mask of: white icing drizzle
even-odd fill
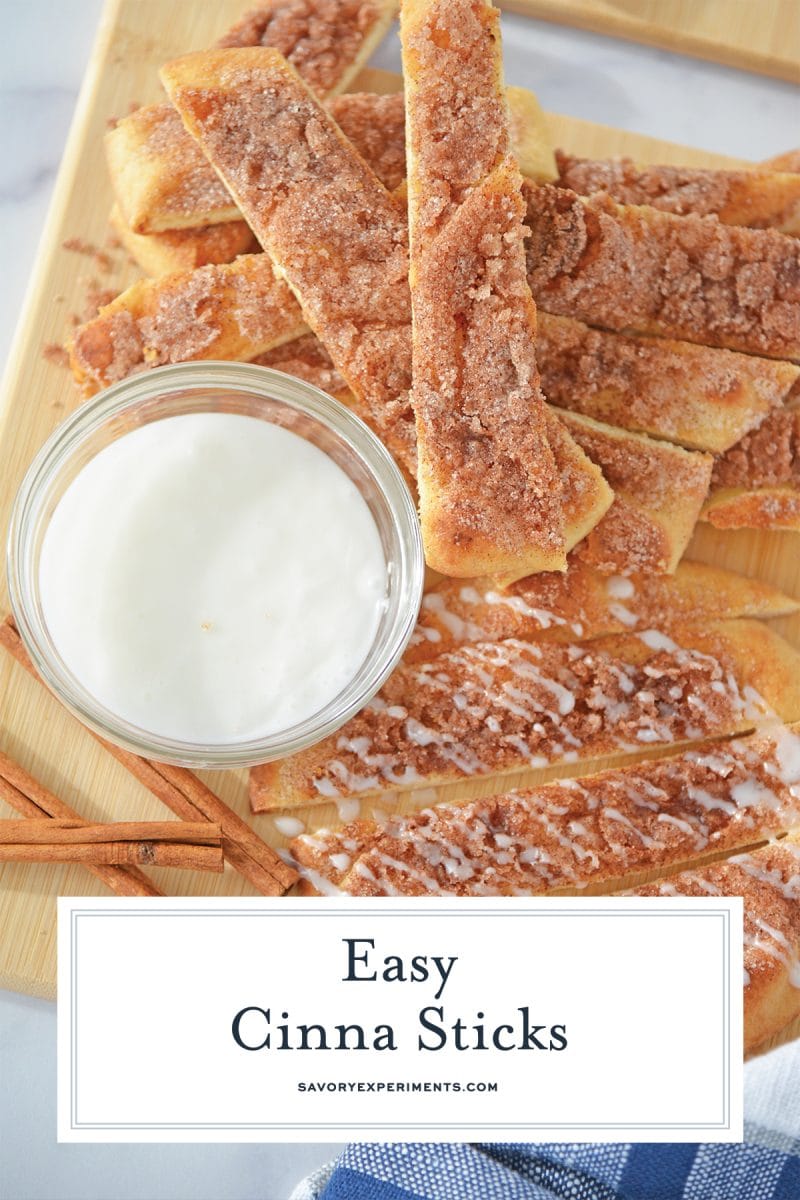
[[[618,602],[614,602],[609,605],[609,614],[624,625],[631,628],[638,624],[639,617],[624,605]]]
[[[631,579],[627,577],[619,575],[610,575],[606,582],[606,588],[608,595],[616,599],[624,600],[629,599],[635,594],[635,588]]]
[[[612,807],[605,806],[603,810],[603,815],[607,818],[619,823],[624,827],[630,830],[639,839],[645,847],[651,848],[657,845],[656,840],[643,832],[624,814]]]
[[[709,656],[675,647],[670,653],[674,663],[638,667],[582,645],[551,646],[510,639],[497,642],[477,642],[405,671],[403,690],[393,693],[401,699],[421,691],[416,708],[410,698],[403,704],[378,697],[365,711],[351,735],[346,725],[334,743],[342,756],[329,759],[323,777],[313,781],[316,792],[327,799],[384,790],[387,785],[406,789],[437,775],[459,774],[468,776],[513,768],[517,763],[537,768],[556,761],[577,761],[585,747],[578,733],[585,725],[584,709],[570,722],[579,698],[602,719],[592,731],[590,745],[601,741],[622,750],[702,736],[708,730],[701,724],[686,724],[676,700],[683,694],[681,684],[671,682],[676,669],[690,670],[696,663],[717,672],[718,662]],[[377,727],[388,727],[390,749],[377,751],[367,718],[372,712]],[[688,697],[707,719],[706,725],[713,729],[718,720],[695,692]],[[586,672],[598,672],[597,681],[579,682],[574,666],[582,658]],[[665,649],[663,635],[649,631],[640,636],[654,648]],[[732,679],[729,699],[737,712],[742,700]],[[630,734],[624,737],[614,728],[624,721],[630,722]],[[600,683],[601,673],[612,677],[613,683],[606,692]],[[651,687],[636,688],[643,674],[654,681]],[[493,737],[484,756],[485,731]],[[425,689],[436,694],[436,701],[425,699]],[[451,718],[464,713],[467,725]],[[671,699],[663,699],[667,684]],[[460,589],[470,597],[470,586]]]
[[[273,823],[277,831],[284,836],[291,838],[298,836],[303,833],[306,827],[304,822],[296,817],[288,816],[277,816],[273,818]]]
[[[783,897],[792,901],[800,901],[800,873],[794,874],[785,880],[780,872],[776,870],[769,870],[763,867],[750,855],[735,856],[731,861],[736,863],[749,875],[779,892]],[[784,847],[797,854],[796,848],[784,842]]]
[[[488,591],[485,596],[485,602],[491,605],[504,605],[519,615],[530,618],[535,621],[540,628],[546,630],[555,625],[565,626],[569,623],[563,618],[548,610],[529,605],[522,597],[493,591]]]
[[[704,789],[692,785],[687,788],[687,793],[690,799],[705,809],[710,811],[715,809],[723,811],[729,815],[735,814],[737,810],[736,805],[732,802],[713,795]]]
[[[689,821],[665,812],[658,814],[657,820],[662,823],[671,824],[687,835],[694,838],[696,848],[700,850],[707,842],[707,836],[696,829]]]
[[[337,885],[323,875],[312,868],[305,866],[300,866],[297,868],[301,877],[311,884],[312,887],[323,896],[340,896],[346,894]]]
[[[657,651],[663,651],[674,652],[680,649],[674,641],[662,632],[651,629],[643,632],[637,635],[644,644],[650,649]]]
[[[313,785],[316,791],[321,795],[327,798],[334,798],[340,795],[339,790],[332,781],[325,777],[313,779]]]
[[[779,726],[774,731],[770,731],[774,739],[775,747],[775,754],[780,778],[783,783],[792,788],[800,784],[800,737],[786,726]]]
[[[424,595],[420,610],[432,613],[435,617],[457,641],[480,641],[490,636],[488,632],[475,623],[462,618],[448,609],[443,596],[437,592],[431,592]]]

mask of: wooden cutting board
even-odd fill
[[[500,7],[532,17],[643,43],[800,83],[800,4],[795,0],[499,0]]]
[[[109,117],[126,113],[131,103],[158,99],[157,67],[171,56],[209,44],[241,11],[242,0],[166,6],[161,0],[112,0],[106,9],[77,108],[36,267],[4,383],[0,437],[0,531],[4,542],[11,502],[25,468],[50,431],[80,402],[68,371],[44,359],[41,348],[65,339],[71,314],[83,307],[89,276],[102,286],[118,289],[137,274],[111,249],[114,266],[107,273],[90,257],[63,248],[74,237],[101,247],[108,241],[106,220],[111,200],[100,143]],[[0,650],[0,746],[85,817],[98,820],[163,819],[172,817],[40,686]],[[58,895],[96,894],[103,886],[78,867],[9,864],[0,868],[0,986],[52,998],[55,990],[55,900]],[[767,579],[792,594],[800,594],[800,543],[794,534],[721,534],[706,527],[697,533],[690,556]],[[583,155],[631,154],[644,161],[724,165],[732,160],[573,119],[552,116],[552,131],[556,143]],[[163,869],[152,872],[159,885],[170,894],[252,895],[248,884],[228,868],[221,877]],[[273,845],[286,845],[270,816],[249,816],[245,773],[205,773],[208,783]],[[355,86],[369,90],[397,90],[399,77],[369,71]],[[308,811],[308,828],[336,822],[336,808],[328,803]],[[485,780],[448,789],[450,795],[487,795],[495,788]],[[800,647],[800,617],[776,623]],[[524,771],[508,780],[509,786],[559,773]],[[413,807],[413,796],[406,795],[396,807]],[[7,593],[0,594],[0,613],[8,610]],[[0,816],[14,815],[0,801]]]

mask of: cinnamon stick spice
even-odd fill
[[[95,738],[138,780],[154,795],[184,821],[210,820],[221,827],[223,857],[263,895],[282,895],[299,877],[296,871],[285,863],[250,827],[189,770],[151,761],[133,754],[94,734]],[[22,643],[12,617],[8,616],[0,626],[0,642],[35,679],[39,677]]]
[[[80,820],[78,814],[5,755],[0,752],[0,797],[24,816],[36,820],[47,818]],[[119,896],[160,896],[164,893],[142,872],[135,866],[115,866],[91,864],[86,863],[86,869]]]
[[[105,824],[91,824],[75,820],[29,818],[25,820],[0,820],[0,862],[76,862],[92,865],[152,865],[221,872],[223,868],[220,827],[207,822],[128,822]]]
[[[80,820],[54,819],[34,819],[24,820],[0,819],[0,845],[31,844],[59,845],[80,844],[98,844],[110,841],[123,842],[148,841],[179,844],[190,843],[214,847],[221,845],[220,827],[210,822],[159,822],[155,821],[92,823]]]

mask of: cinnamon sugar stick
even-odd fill
[[[189,770],[147,760],[121,748],[97,735],[92,735],[140,782],[154,795],[184,821],[210,820],[221,826],[223,857],[263,895],[281,895],[298,880],[297,872],[285,863],[256,833]],[[0,642],[30,674],[39,678],[19,636],[13,619],[10,615],[0,626]]]
[[[78,820],[28,818],[24,820],[0,820],[0,862],[80,863],[86,865],[150,865],[223,872],[220,826],[207,822],[127,822],[103,824],[91,824]]]
[[[79,815],[61,800],[50,792],[6,755],[0,753],[0,797],[23,816],[36,820],[47,818],[66,820],[80,820]],[[119,866],[91,864],[82,864],[115,894],[123,896],[159,896],[164,894],[148,877],[135,866]],[[7,627],[3,624],[0,628],[0,638]]]

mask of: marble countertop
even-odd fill
[[[0,1193],[4,1200],[286,1200],[295,1182],[336,1150],[324,1145],[205,1146],[58,1146],[55,1141],[55,1009],[51,1004],[0,992],[0,1128],[3,1142]],[[545,108],[748,159],[762,159],[798,144],[798,89],[792,85],[640,46],[509,16],[504,22],[508,81],[535,88]],[[0,351],[5,361],[35,254],[80,82],[102,6],[100,0],[3,0],[6,35],[0,45],[0,226],[3,232],[4,287],[0,291]],[[399,47],[394,37],[379,50],[373,65],[399,70]]]

